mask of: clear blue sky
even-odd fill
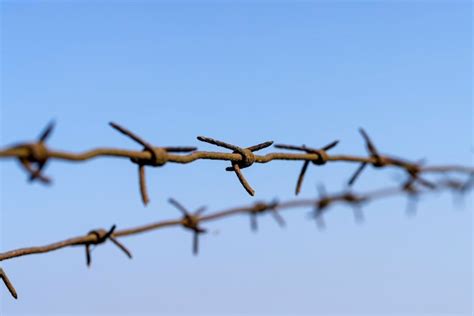
[[[203,149],[212,149],[194,138],[200,134],[246,146],[265,140],[319,146],[340,138],[337,153],[365,154],[357,128],[364,126],[382,151],[414,159],[427,158],[429,163],[472,164],[472,6],[469,1],[377,2],[351,2],[230,1],[214,2],[108,1],[1,1],[1,146],[34,138],[51,118],[59,123],[49,143],[54,148],[79,151],[103,145],[134,149],[141,149],[106,124],[113,119],[157,145],[197,145]],[[247,217],[238,217],[209,224],[212,233],[203,238],[200,257],[191,255],[191,235],[179,228],[123,239],[135,256],[131,262],[109,244],[95,249],[91,270],[85,267],[84,248],[71,248],[53,253],[16,259],[1,264],[17,287],[21,299],[14,302],[0,285],[1,315],[193,315],[266,315],[385,314],[395,315],[472,314],[472,203],[468,198],[465,209],[455,209],[448,194],[423,199],[416,218],[405,217],[405,198],[396,198],[372,204],[365,209],[367,221],[362,226],[354,223],[350,208],[335,207],[327,218],[328,230],[319,233],[303,209],[285,213],[289,226],[282,231],[271,218],[262,218],[259,234],[251,234]],[[159,169],[147,169],[151,204],[145,209],[139,199],[135,166],[121,159],[98,159],[80,165],[53,161],[46,170],[55,179],[52,188],[30,183],[14,161],[1,162],[1,251],[42,244],[85,233],[93,228],[117,224],[119,228],[179,216],[165,201],[172,196],[191,208],[207,205],[213,210],[252,203],[258,199],[291,198],[300,164],[277,162],[244,170],[258,195],[249,198],[233,174],[225,172],[226,163],[201,161],[186,166],[168,165]],[[339,191],[355,165],[335,164],[322,168],[310,167],[301,197],[315,197],[315,183],[324,182],[330,191]],[[357,185],[362,190],[393,184],[397,172],[368,170]]]

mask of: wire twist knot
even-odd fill
[[[279,203],[275,201],[271,203],[261,202],[256,202],[253,207],[254,208],[250,211],[253,213],[262,213],[268,210],[270,210],[275,209],[278,204]]]
[[[88,243],[90,244],[97,245],[104,243],[105,242],[106,242],[113,232],[115,228],[115,226],[113,226],[113,229],[111,229],[108,231],[104,229],[98,229],[89,231],[87,235],[90,236],[92,236],[96,239]]]
[[[145,173],[145,166],[160,167],[164,165],[168,162],[168,152],[189,152],[193,151],[197,149],[196,147],[155,147],[134,133],[123,127],[113,122],[110,122],[109,125],[121,133],[127,136],[144,147],[143,152],[147,152],[151,154],[149,158],[129,158],[132,162],[137,164],[139,168],[139,181],[140,191],[143,203],[146,206],[150,200],[148,196],[146,184]]]
[[[338,139],[332,142],[321,148],[316,149],[314,148],[308,147],[305,145],[299,146],[280,144],[275,145],[276,148],[292,150],[303,151],[309,154],[314,154],[318,157],[316,159],[308,160],[304,162],[299,175],[298,178],[295,191],[295,195],[298,195],[300,191],[306,171],[310,162],[318,166],[326,164],[329,159],[329,154],[328,156],[327,151],[335,147],[339,143]]]
[[[250,167],[257,160],[253,152],[266,148],[272,145],[274,141],[269,141],[245,148],[230,144],[222,141],[207,137],[202,136],[198,136],[197,139],[210,144],[228,149],[233,150],[233,153],[240,154],[241,158],[240,160],[231,162],[232,166],[225,169],[228,171],[234,171],[238,178],[240,182],[247,192],[252,196],[256,193],[249,184],[243,175],[241,169]]]
[[[147,159],[137,158],[129,158],[132,162],[142,166],[146,165],[147,166],[159,167],[165,165],[168,161],[168,153],[166,149],[161,147],[153,147],[150,149],[145,147],[142,151],[150,153],[151,157]]]
[[[257,216],[258,216],[269,211],[273,217],[280,227],[285,227],[286,223],[283,217],[278,213],[277,208],[280,203],[276,200],[269,203],[261,202],[256,202],[253,206],[253,208],[249,210],[251,223],[250,221],[252,231],[256,232],[258,229]]]
[[[183,216],[181,220],[181,225],[185,228],[193,232],[193,254],[197,255],[199,251],[199,235],[202,234],[207,233],[207,230],[201,227],[200,226],[200,220],[202,215],[206,209],[206,207],[201,207],[192,213],[187,210],[183,205],[176,200],[171,198],[167,201],[174,206],[181,212]]]
[[[238,148],[240,149],[239,151],[235,151],[235,153],[239,153],[242,157],[242,159],[241,161],[237,163],[241,169],[249,167],[254,164],[255,160],[256,162],[256,158],[255,156],[251,150],[247,148]]]
[[[104,229],[98,229],[92,230],[87,233],[87,236],[90,236],[94,239],[85,242],[86,258],[86,263],[89,268],[91,261],[91,247],[92,245],[96,246],[105,243],[108,239],[123,252],[127,257],[131,259],[132,255],[130,251],[121,243],[117,239],[112,236],[116,228],[114,224],[108,231]]]
[[[49,184],[52,180],[48,177],[43,175],[42,172],[49,158],[49,153],[45,143],[53,131],[55,124],[52,120],[44,129],[41,133],[36,142],[32,143],[25,143],[17,145],[12,147],[14,149],[22,149],[26,150],[27,154],[18,158],[21,165],[29,175],[29,181],[38,180],[45,184]]]
[[[314,160],[310,161],[314,164],[317,165],[322,165],[326,164],[329,158],[328,154],[327,154],[326,150],[322,149],[317,149],[310,152],[317,154],[318,158]]]
[[[348,183],[349,186],[352,186],[358,178],[367,165],[369,164],[376,168],[381,168],[386,166],[391,163],[389,159],[380,155],[377,149],[368,135],[364,129],[360,127],[359,131],[365,142],[366,148],[370,156],[371,160],[370,162],[362,162],[349,180]]]

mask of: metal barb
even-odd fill
[[[425,187],[429,189],[435,189],[436,185],[430,181],[429,181],[425,179],[421,176],[421,172],[423,163],[423,160],[415,164],[408,164],[405,169],[408,174],[410,178],[413,182],[416,182]]]
[[[206,208],[204,206],[199,208],[193,213],[189,212],[183,205],[173,198],[169,198],[169,203],[176,207],[182,214],[183,216],[181,220],[181,224],[184,228],[193,231],[193,237],[192,250],[194,255],[198,255],[199,249],[199,235],[202,234],[207,233],[207,230],[201,227],[200,226],[200,216],[205,212]]]
[[[23,168],[29,175],[28,181],[31,182],[37,180],[44,184],[50,184],[52,180],[48,177],[43,175],[42,172],[47,163],[48,159],[48,151],[45,145],[46,141],[51,135],[54,129],[55,125],[55,121],[52,119],[42,131],[38,137],[36,143],[30,143],[20,144],[12,148],[19,149],[23,148],[27,150],[28,155],[22,157],[18,157],[18,160]]]
[[[258,231],[258,227],[257,214],[253,212],[251,212],[250,215],[250,221],[251,229],[253,232],[257,232]]]
[[[11,295],[14,299],[18,299],[18,296],[16,291],[13,285],[6,274],[2,268],[0,268],[0,278],[4,283]]]
[[[377,159],[380,159],[381,157],[378,152],[378,151],[370,138],[366,132],[363,128],[359,128],[359,131],[363,138],[364,138],[366,145],[366,147],[371,156]]]
[[[116,225],[113,225],[108,231],[101,229],[97,230],[93,230],[88,233],[88,236],[92,236],[96,239],[92,241],[88,241],[84,243],[86,255],[86,264],[89,268],[91,264],[91,247],[92,245],[96,246],[104,243],[109,240],[116,246],[130,259],[132,259],[132,255],[130,251],[121,243],[113,236],[114,232],[116,228]]]
[[[270,203],[260,202],[256,202],[253,207],[253,208],[249,210],[250,218],[250,222],[252,231],[256,232],[258,229],[257,216],[267,212],[270,212],[272,216],[280,227],[286,227],[286,222],[277,210],[279,202],[276,199]]]
[[[318,207],[320,206],[315,206],[315,207],[313,211],[313,215],[316,222],[317,227],[319,230],[323,230],[326,229],[326,224],[323,217],[324,208]]]
[[[166,147],[162,147],[167,151],[165,152],[182,153],[187,153],[192,152],[197,150],[197,147],[185,146],[179,147],[175,147],[170,146]]]
[[[241,171],[241,167],[236,163],[232,163],[232,167],[238,179],[241,184],[249,194],[249,195],[254,196],[255,194],[255,190],[253,189],[245,178],[242,172]]]
[[[353,206],[353,210],[354,218],[355,222],[360,224],[364,222],[365,222],[365,217],[362,209],[359,205],[355,205]]]
[[[366,132],[363,128],[359,128],[359,131],[363,138],[365,142],[367,151],[369,152],[371,158],[373,159],[372,166],[379,168],[385,166],[387,162],[379,153],[372,141]],[[348,186],[352,186],[359,177],[367,165],[367,162],[362,162],[351,177],[348,182]]]
[[[319,198],[315,201],[313,209],[313,214],[312,212],[313,217],[316,221],[317,226],[319,230],[323,230],[327,227],[323,218],[323,214],[334,201],[334,199],[328,196],[325,188],[323,184],[319,184],[316,186],[319,196]]]
[[[255,192],[246,179],[241,171],[241,169],[250,167],[256,160],[255,156],[253,152],[261,150],[270,146],[273,144],[273,141],[269,141],[261,143],[245,148],[244,148],[211,138],[202,136],[198,136],[197,139],[200,141],[208,143],[216,146],[221,147],[228,149],[233,150],[233,153],[241,154],[241,161],[231,163],[231,167],[226,168],[227,171],[234,171],[239,181],[249,195],[254,196]]]
[[[183,153],[191,152],[196,150],[196,147],[153,147],[152,145],[136,134],[116,123],[110,121],[109,125],[121,133],[127,136],[136,142],[144,147],[143,151],[147,152],[151,155],[149,159],[141,159],[131,158],[130,160],[138,165],[139,177],[139,185],[141,198],[144,205],[147,206],[150,200],[148,195],[146,182],[145,171],[145,166],[150,166],[157,167],[162,166],[168,161],[167,154],[168,152]]]
[[[144,205],[145,206],[147,206],[150,200],[148,195],[146,182],[145,167],[144,165],[140,165],[138,166],[139,178],[139,186],[141,198]]]
[[[349,180],[348,183],[349,186],[352,186],[360,175],[367,165],[366,161],[360,164],[360,165],[356,170]]]
[[[146,150],[150,152],[150,154],[154,155],[154,150],[153,146],[134,133],[118,124],[113,122],[109,122],[109,125],[121,133],[127,136],[139,144],[143,146]],[[157,157],[152,157],[155,158]]]
[[[410,216],[415,216],[417,213],[417,207],[419,199],[417,194],[416,193],[414,194],[409,194],[408,196],[406,210],[406,214]]]
[[[171,204],[177,208],[183,215],[184,216],[190,215],[188,211],[183,205],[173,198],[169,198],[168,200],[170,204]]]
[[[158,159],[157,153],[151,144],[150,144],[134,133],[127,129],[113,122],[110,122],[109,125],[121,133],[127,136],[136,142],[144,147],[144,151],[149,152],[151,156],[150,161],[157,161]],[[150,200],[147,191],[146,179],[145,174],[145,167],[146,163],[141,160],[139,161],[131,158],[131,161],[138,164],[139,180],[139,186],[141,198],[144,205],[147,206]]]
[[[339,140],[336,140],[318,149],[311,148],[304,145],[300,146],[289,145],[281,144],[277,144],[274,146],[275,148],[292,150],[303,151],[310,154],[315,154],[319,157],[315,160],[306,160],[303,164],[300,172],[298,177],[295,191],[295,195],[298,195],[300,192],[304,177],[308,167],[310,161],[311,162],[316,165],[324,165],[328,160],[328,154],[325,152],[335,147],[339,142]]]
[[[50,136],[56,124],[54,120],[51,120],[41,133],[39,137],[38,138],[38,142],[40,143],[44,143]]]

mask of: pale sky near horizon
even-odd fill
[[[268,140],[319,147],[339,138],[341,142],[332,152],[365,155],[364,144],[357,130],[364,126],[381,151],[416,160],[425,158],[428,164],[456,163],[472,166],[472,5],[470,1],[256,1],[136,1],[1,1],[0,146],[33,139],[52,118],[58,122],[48,146],[76,152],[100,146],[142,149],[109,127],[108,121],[117,121],[156,145],[191,145],[207,151],[216,149],[195,139],[199,134],[246,146]],[[354,223],[351,208],[335,207],[326,218],[327,229],[320,233],[306,216],[309,211],[297,209],[283,213],[289,226],[281,230],[270,216],[259,218],[260,231],[253,235],[246,215],[208,224],[211,233],[202,238],[200,256],[191,255],[191,234],[177,227],[121,240],[135,255],[130,261],[109,243],[94,250],[91,269],[86,267],[83,247],[1,262],[19,292],[19,300],[13,300],[0,283],[0,315],[24,315],[366,315],[472,315],[472,196],[467,197],[464,208],[456,208],[449,193],[424,197],[414,218],[405,215],[406,198],[397,198],[371,203],[364,209],[366,221],[361,225]],[[14,160],[0,161],[0,252],[22,247],[44,244],[85,233],[96,227],[125,227],[180,216],[166,201],[173,196],[191,209],[207,204],[210,211],[272,199],[291,200],[301,162],[272,162],[243,170],[256,192],[254,199],[248,196],[224,162],[205,161],[146,170],[151,203],[145,209],[139,199],[136,166],[124,159],[101,158],[79,164],[51,161],[45,171],[55,181],[51,187],[27,183],[25,175]],[[339,163],[318,168],[310,164],[300,198],[316,197],[315,183],[324,183],[329,191],[340,191],[356,165]],[[397,183],[398,172],[368,168],[355,187],[361,192]]]

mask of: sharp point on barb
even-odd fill
[[[116,228],[116,227],[115,223],[109,230],[104,237],[104,239],[107,239],[112,235]]]
[[[14,299],[18,299],[18,295],[16,290],[15,288],[2,268],[0,268],[0,279],[2,279],[6,287],[11,295]]]
[[[295,190],[295,195],[299,195],[302,185],[309,163],[310,162],[316,165],[320,166],[326,164],[329,158],[328,154],[325,152],[335,147],[339,142],[339,140],[336,140],[319,149],[311,148],[304,145],[300,146],[289,145],[281,144],[276,144],[275,147],[278,148],[292,150],[303,151],[309,154],[316,154],[317,158],[313,160],[305,160],[299,173]]]
[[[154,151],[153,146],[144,140],[136,134],[122,126],[118,124],[113,122],[109,122],[109,125],[121,133],[127,136],[136,142],[141,145],[153,155]]]
[[[139,176],[139,186],[141,198],[144,205],[145,206],[147,206],[150,200],[148,194],[148,192],[146,182],[145,166],[144,165],[140,165],[138,166]]]
[[[250,223],[251,229],[253,232],[257,232],[258,230],[257,214],[255,213],[250,213]]]
[[[352,186],[359,177],[360,175],[367,165],[367,163],[366,162],[362,162],[351,177],[348,182],[348,186]]]
[[[233,167],[234,171],[238,178],[238,179],[249,195],[254,196],[255,194],[255,192],[243,175],[239,165],[235,163],[234,162]]]
[[[116,229],[116,225],[112,225],[112,226],[109,230],[99,229],[95,230],[91,230],[86,236],[94,236],[95,240],[88,240],[83,242],[85,247],[86,257],[86,264],[89,268],[91,264],[91,246],[97,246],[104,243],[109,240],[123,252],[127,257],[131,259],[132,255],[130,251],[121,243],[116,239],[113,235]]]
[[[207,209],[207,207],[205,206],[201,206],[201,207],[197,209],[194,213],[195,216],[199,216],[203,214]]]
[[[366,144],[367,149],[370,153],[371,157],[375,159],[375,162],[371,164],[376,167],[381,167],[385,165],[385,163],[379,153],[374,144],[370,138],[367,133],[363,128],[359,128],[359,131],[362,136],[363,137]]]
[[[174,206],[184,215],[189,215],[189,213],[187,209],[179,202],[175,199],[174,198],[170,198],[169,197],[168,202]]]
[[[275,220],[281,228],[286,226],[286,222],[279,212],[278,211],[274,209],[270,209],[271,213]]]
[[[256,158],[253,152],[266,148],[272,145],[274,141],[269,141],[245,148],[244,148],[211,138],[202,136],[198,136],[197,139],[201,141],[205,142],[221,147],[228,149],[233,150],[233,152],[241,155],[241,161],[231,161],[231,167],[226,168],[227,171],[233,170],[238,178],[239,181],[246,191],[252,196],[256,193],[255,192],[250,185],[246,179],[240,169],[251,167],[256,160]]]
[[[361,224],[365,222],[365,217],[362,208],[359,206],[353,206],[353,210],[354,218],[356,223]]]
[[[338,145],[339,141],[340,142],[339,140],[336,140],[331,143],[327,145],[322,148],[323,150],[327,151],[333,148]]]
[[[314,212],[314,218],[318,229],[321,231],[326,229],[326,224],[323,218],[323,214],[322,210],[318,209],[315,209]]]
[[[56,124],[55,120],[51,120],[44,129],[41,133],[39,137],[38,136],[38,141],[41,143],[45,142],[50,136]]]
[[[240,149],[240,147],[234,145],[218,140],[209,137],[201,136],[197,136],[197,139],[200,141],[208,143],[216,146],[221,147],[232,150],[236,151]]]
[[[365,140],[367,146],[371,152],[374,147],[374,146],[370,138],[364,128],[360,127],[359,130],[360,133],[364,139],[364,142]]]
[[[323,198],[327,196],[327,192],[325,187],[323,183],[320,183],[316,184],[317,193],[318,192],[320,197]]]
[[[286,222],[282,216],[279,213],[277,209],[279,202],[276,198],[274,200],[268,203],[264,202],[256,202],[253,206],[249,211],[251,222],[251,226],[252,230],[256,231],[258,226],[257,225],[257,215],[267,212],[270,212],[273,217],[280,227],[286,227]]]
[[[272,141],[266,141],[266,142],[255,145],[246,148],[249,150],[253,152],[261,150],[271,146],[274,142]]]
[[[168,152],[181,153],[185,153],[192,152],[197,150],[197,147],[185,146],[180,146],[182,147],[176,146],[168,146],[166,147],[162,147]]]
[[[193,238],[193,253],[197,255],[198,249],[198,241],[197,239],[199,234],[202,234],[208,231],[200,226],[200,215],[207,209],[204,206],[197,209],[194,213],[190,213],[183,205],[173,198],[168,198],[168,202],[174,206],[181,212],[183,216],[180,223],[183,227],[187,229],[192,231],[194,235]]]
[[[121,243],[115,238],[111,236],[110,235],[109,240],[113,243],[121,250],[122,250],[129,259],[132,259],[133,257],[130,251]]]

